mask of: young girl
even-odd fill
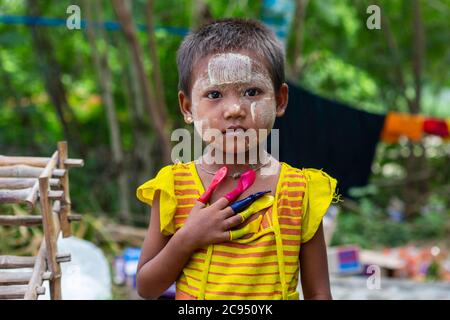
[[[300,274],[304,299],[331,299],[326,250],[321,220],[334,196],[337,181],[318,169],[298,169],[277,160],[266,152],[252,152],[264,143],[276,119],[284,114],[288,100],[288,87],[284,80],[284,51],[273,34],[259,22],[239,19],[223,19],[202,27],[185,38],[179,49],[177,59],[179,74],[179,105],[186,122],[193,123],[203,140],[214,147],[194,161],[169,165],[161,169],[155,178],[146,182],[137,189],[137,198],[151,206],[150,224],[138,266],[137,281],[138,292],[145,299],[157,298],[176,280],[176,299],[299,299],[297,288]],[[266,193],[239,214],[235,202],[261,191]],[[292,148],[301,148],[301,142],[293,141]]]

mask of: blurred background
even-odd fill
[[[327,125],[337,132],[348,131],[338,143],[325,138],[329,153],[303,160],[302,155],[287,155],[281,150],[281,160],[307,167],[322,168],[340,180],[344,201],[331,206],[325,221],[333,296],[338,299],[450,299],[450,142],[448,130],[450,125],[450,20],[450,0],[341,0],[292,0],[228,1],[194,0],[76,1],[0,0],[0,155],[50,157],[59,141],[68,141],[69,157],[84,159],[85,167],[71,171],[70,190],[73,211],[82,215],[84,220],[73,224],[74,236],[90,242],[100,249],[108,263],[111,282],[104,282],[106,293],[92,298],[135,299],[133,271],[148,224],[149,209],[135,198],[135,190],[140,184],[153,177],[163,165],[170,163],[170,133],[172,129],[186,127],[178,107],[177,88],[176,50],[189,30],[215,19],[225,17],[241,17],[259,19],[273,29],[286,47],[286,75],[293,93],[322,101],[321,106],[329,109],[336,105],[368,125],[358,125],[349,118],[337,118]],[[33,254],[38,248],[42,234],[37,229],[0,227],[0,254]],[[369,265],[376,265],[381,276],[381,288],[371,288],[373,272]],[[19,205],[1,207],[1,213],[21,215],[23,209]],[[277,123],[280,129],[294,126],[300,115],[290,114],[289,122]],[[345,148],[356,154],[352,159],[339,158]],[[363,178],[347,182],[349,172]],[[367,137],[369,142],[362,140],[355,144],[354,137]],[[336,161],[346,162],[343,167],[333,166]],[[363,155],[365,166],[357,159]]]

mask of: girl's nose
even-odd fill
[[[224,115],[225,119],[234,118],[245,118],[246,114],[246,112],[244,107],[239,101],[235,101],[237,102],[227,104],[227,105],[224,110]]]

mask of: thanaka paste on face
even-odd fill
[[[207,70],[202,73],[195,82],[192,88],[192,111],[196,130],[200,135],[200,127],[204,134],[206,130],[210,129],[210,124],[207,118],[199,119],[198,108],[201,98],[205,91],[210,87],[225,91],[231,86],[238,89],[240,92],[253,85],[261,88],[264,92],[266,97],[258,101],[252,101],[251,97],[243,95],[239,96],[239,101],[233,105],[231,110],[237,113],[242,108],[249,105],[251,115],[253,122],[257,127],[268,128],[269,132],[272,127],[275,120],[275,102],[273,86],[272,82],[266,68],[257,61],[243,54],[231,53],[226,53],[213,56],[208,62]],[[251,141],[245,147],[253,147],[257,145],[257,141]],[[260,142],[267,137],[268,133],[261,135],[258,132]],[[225,101],[216,106],[223,108]]]
[[[239,82],[250,82],[252,74],[252,64],[249,56],[244,55],[235,53],[225,53],[216,55],[209,60],[208,67],[208,75],[211,85],[233,84]]]

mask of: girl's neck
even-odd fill
[[[195,161],[198,163],[205,169],[212,172],[215,172],[224,166],[228,167],[229,176],[235,173],[242,173],[250,169],[254,168],[258,168],[266,166],[272,160],[272,156],[264,150],[260,155],[257,151],[255,156],[254,154],[255,152],[246,151],[245,154],[229,154],[223,153],[222,158],[214,156],[214,151],[210,152],[205,152],[205,154]]]

